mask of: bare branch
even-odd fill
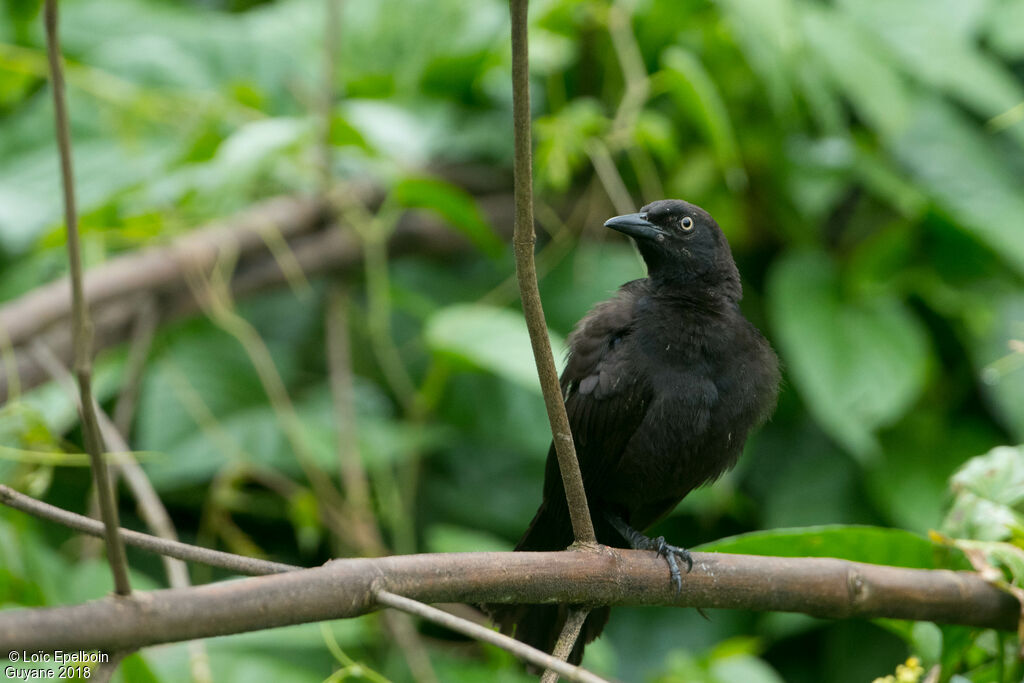
[[[578,639],[583,625],[589,613],[589,609],[570,608],[568,615],[552,653],[554,657],[561,661],[566,661],[571,653]],[[541,683],[557,683],[559,676],[559,671],[549,668],[542,674]]]
[[[375,598],[378,603],[423,618],[470,637],[499,647],[532,664],[552,670],[572,681],[581,681],[585,683],[607,683],[605,680],[577,666],[571,665],[555,657],[507,636],[417,601],[382,590],[376,593]]]
[[[164,539],[127,529],[120,528],[121,535],[127,544],[151,552],[191,562],[195,562],[221,568],[241,574],[258,576],[285,572],[301,569],[300,567],[208,549],[181,542]],[[0,485],[0,503],[46,520],[51,521],[92,536],[103,537],[104,529],[102,522],[58,508],[20,493],[5,485]]]
[[[44,18],[55,113],[56,134],[60,158],[70,268],[73,326],[74,368],[79,387],[83,437],[85,448],[88,452],[105,528],[104,538],[116,594],[127,595],[131,593],[127,561],[122,540],[119,535],[118,513],[105,461],[103,457],[100,435],[94,408],[91,386],[92,365],[91,354],[92,329],[83,291],[81,252],[76,211],[69,124],[65,101],[62,62],[59,45],[57,0],[46,0]]]
[[[597,544],[593,527],[554,361],[538,287],[534,254],[535,237],[532,190],[532,152],[528,61],[527,0],[510,0],[512,54],[514,141],[514,188],[515,214],[513,244],[521,299],[546,406],[576,542],[585,545]]]
[[[320,567],[196,587],[145,592],[130,599],[104,599],[74,606],[0,611],[0,642],[13,650],[96,649],[111,651],[330,619],[359,616],[375,609],[374,593],[383,589],[421,602],[611,604],[656,605],[801,612],[824,618],[898,618],[1008,630],[1015,630],[1020,610],[1017,600],[970,572],[910,569],[864,564],[829,558],[796,558],[694,553],[694,570],[685,577],[684,590],[678,595],[665,570],[664,561],[653,552],[603,548],[598,552],[544,552],[431,554],[337,560]]]
[[[152,296],[148,296],[141,302],[132,328],[129,352],[119,394],[113,413],[113,423],[118,433],[127,437],[130,433],[135,411],[137,398],[148,356],[151,349],[159,317],[156,307],[156,302]]]
[[[128,253],[90,269],[85,275],[84,293],[95,323],[95,349],[106,348],[132,338],[139,305],[152,297],[158,304],[160,324],[195,313],[199,307],[186,283],[186,273],[208,272],[222,254],[230,250],[238,254],[238,264],[230,284],[232,296],[240,298],[285,283],[288,279],[261,234],[279,229],[301,270],[308,276],[327,272],[337,275],[357,268],[363,259],[362,244],[350,231],[339,230],[329,223],[324,203],[304,197],[279,197],[258,204],[235,216],[186,234],[168,244]],[[71,365],[70,307],[67,278],[37,288],[0,307],[0,402],[45,380],[47,374],[23,352],[25,345],[40,337],[67,366]],[[468,241],[425,212],[408,212],[402,215],[387,248],[393,258],[412,253],[434,258],[446,258],[471,249]],[[479,204],[495,226],[511,226],[509,197],[505,193],[480,197]],[[369,205],[373,206],[370,190],[364,190]]]
[[[260,234],[265,230],[279,228],[290,239],[313,231],[325,221],[324,204],[310,199],[280,197],[260,203],[233,217],[189,233],[167,245],[145,248],[111,260],[101,266],[91,269],[85,278],[84,293],[87,305],[93,310],[113,300],[135,299],[139,294],[166,294],[170,290],[184,290],[184,271],[208,271],[225,249],[233,249],[242,255],[266,249]],[[67,280],[59,280],[33,290],[0,309],[0,326],[6,330],[12,344],[16,347],[37,336],[53,325],[62,324],[69,317],[70,307],[66,299]]]
[[[438,683],[438,678],[432,664],[426,647],[411,618],[407,614],[396,612],[391,612],[384,615],[384,625],[400,650],[413,677],[417,683]]]
[[[333,182],[333,144],[331,136],[336,87],[337,61],[339,56],[341,0],[324,0],[324,31],[323,35],[324,47],[323,53],[324,63],[322,90],[321,133],[320,147],[322,168],[321,173],[322,191],[326,194]]]
[[[166,509],[145,473],[134,458],[128,444],[113,422],[94,400],[93,410],[96,414],[103,441],[107,450],[122,454],[119,468],[135,498],[141,516],[153,534],[161,538],[178,541],[176,531]],[[31,346],[35,358],[65,390],[77,402],[73,377],[46,345],[38,341]],[[164,563],[171,587],[182,588],[191,585],[186,565],[182,561],[164,556]],[[116,478],[113,470],[111,479]]]
[[[359,449],[353,395],[351,360],[347,328],[348,306],[347,294],[338,287],[334,287],[328,297],[325,325],[329,379],[335,411],[338,436],[339,469],[346,498],[354,523],[353,535],[358,541],[364,555],[380,555],[385,553],[385,547],[373,515],[369,481]]]
[[[617,212],[621,214],[630,213],[635,210],[635,205],[623,180],[617,169],[607,146],[603,143],[596,139],[590,141],[586,146],[586,151],[590,159],[600,181]]]

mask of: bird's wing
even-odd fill
[[[634,347],[631,338],[637,302],[646,292],[646,280],[639,280],[625,284],[615,297],[598,305],[582,320],[569,338],[570,354],[562,379],[563,394],[584,481],[590,495],[600,497],[600,487],[615,483],[608,481],[608,473],[614,469],[627,444],[642,421],[650,403],[651,389],[649,378],[637,371]],[[549,460],[548,485],[554,484],[561,488],[560,478],[550,476],[553,463]]]

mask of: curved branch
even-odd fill
[[[92,649],[111,651],[315,621],[359,616],[377,608],[374,593],[383,590],[423,602],[617,604],[638,604],[801,612],[824,618],[898,618],[1011,630],[1016,628],[1020,607],[1013,597],[993,587],[973,573],[888,567],[827,558],[787,558],[694,552],[695,566],[685,579],[683,592],[677,595],[661,559],[653,552],[601,548],[600,552],[488,553],[433,554],[336,560],[321,567],[197,587],[134,593],[132,597],[111,597],[81,605],[0,612],[0,642],[15,650]]]

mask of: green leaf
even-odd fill
[[[1004,570],[1008,575],[1008,580],[1012,585],[1020,587],[1024,582],[1024,550],[1016,545],[1007,542],[989,541],[957,540],[954,544],[965,551],[980,551],[984,554],[986,562],[994,567]]]
[[[540,386],[526,323],[520,314],[507,309],[477,304],[454,305],[442,309],[428,319],[425,328],[425,337],[431,349],[498,375],[509,381],[539,392]],[[549,332],[555,360],[564,357],[564,342],[562,338]]]
[[[992,298],[984,308],[973,309],[967,327],[972,342],[969,349],[980,379],[982,392],[989,399],[992,410],[999,422],[1019,441],[1024,442],[1024,347],[1019,346],[1024,340],[1024,295],[1013,292]]]
[[[993,140],[986,139],[964,115],[938,98],[921,97],[915,104],[906,131],[892,141],[896,157],[904,163],[936,204],[947,212],[963,228],[988,245],[1019,272],[1024,274],[1024,241],[1020,238],[1024,227],[1024,195],[1020,192],[1019,173],[1009,166],[996,151]]]
[[[878,511],[884,514],[887,522],[895,526],[922,533],[939,528],[949,507],[949,479],[965,461],[988,448],[1002,437],[992,424],[979,416],[962,415],[956,407],[946,412],[933,405],[921,405],[900,421],[894,428],[887,430],[882,440],[885,457],[879,458],[863,473],[864,482]]]
[[[570,330],[594,305],[611,297],[625,283],[645,276],[645,266],[635,247],[627,239],[600,243],[583,241],[575,246],[570,258],[565,258],[542,279],[540,287],[548,324],[551,328],[561,331]]]
[[[792,0],[721,0],[720,4],[728,20],[729,25],[745,55],[750,66],[766,84],[773,108],[777,113],[788,112],[794,104],[793,85],[790,79],[791,66],[798,61],[801,45],[798,28],[799,24],[796,8]]]
[[[312,127],[308,120],[294,118],[281,117],[255,121],[242,126],[235,131],[220,145],[213,160],[218,176],[232,179],[235,183],[239,177],[250,177],[285,151],[296,147],[311,135]]]
[[[897,420],[918,396],[925,381],[929,352],[927,338],[920,324],[898,299],[882,294],[851,301],[841,293],[838,271],[826,255],[815,250],[789,253],[775,264],[768,281],[769,304],[778,344],[786,366],[808,409],[827,432],[854,455],[863,458],[877,453],[878,446],[874,431]]]
[[[38,417],[55,436],[65,434],[80,422],[75,395],[68,392],[65,387],[51,380],[22,394],[17,401],[10,401],[4,409],[23,411],[27,415]],[[120,389],[126,356],[125,348],[104,352],[97,357],[93,372],[93,394],[98,402],[103,403],[116,396]],[[4,431],[12,425],[8,421],[12,416],[0,410],[0,435],[9,436],[10,432]],[[26,443],[32,442],[32,431],[23,435],[29,439]],[[0,442],[9,445],[13,443],[0,437]]]
[[[699,546],[694,550],[785,557],[830,557],[860,562],[901,567],[934,569],[949,567],[950,563],[937,560],[937,551],[942,550],[925,537],[904,530],[867,526],[827,525],[753,532],[730,537]]]
[[[50,199],[60,194],[60,177],[53,164],[57,154],[55,145],[50,144],[0,161],[0,249],[15,253],[25,250],[48,228],[63,220],[63,210],[60,203]],[[137,141],[135,145],[122,144],[116,139],[90,137],[76,140],[74,148],[74,175],[79,212],[94,210],[112,200],[114,195],[162,171],[173,153],[169,140],[153,138]]]
[[[587,148],[592,139],[603,133],[609,123],[597,101],[587,98],[579,98],[571,102],[564,108],[556,113],[538,118],[535,123],[536,150],[534,163],[535,175],[538,185],[546,185],[557,191],[564,191],[569,187],[576,172],[588,163]]]
[[[513,546],[507,541],[485,532],[446,524],[433,524],[426,530],[426,540],[427,552],[444,553],[460,552],[511,551]]]
[[[927,11],[922,11],[921,0],[841,0],[839,4],[845,12],[856,19],[872,36],[876,36],[907,73],[936,90],[944,91],[957,98],[983,118],[996,116],[1019,103],[1024,97],[1024,90],[1009,69],[991,58],[980,48],[977,34],[990,4],[987,0],[929,0]],[[879,103],[888,103],[887,98],[878,94]],[[1024,140],[1024,136],[1018,134],[1018,140]]]
[[[710,671],[715,680],[725,683],[729,682],[742,681],[749,683],[785,683],[783,678],[765,661],[755,656],[738,654],[726,657],[716,658],[711,662]]]
[[[428,209],[436,213],[465,235],[475,245],[490,257],[496,257],[504,251],[505,246],[470,194],[464,190],[450,183],[435,178],[411,177],[400,180],[392,189],[392,196],[401,205],[408,208]]]
[[[370,147],[360,132],[340,114],[335,113],[331,118],[330,133],[330,140],[332,145],[340,147],[353,146],[366,151],[370,151]]]
[[[992,9],[988,18],[988,41],[994,50],[1008,60],[1024,58],[1024,0],[1006,0]]]
[[[858,30],[857,26],[835,11],[816,6],[806,6],[802,13],[803,33],[826,71],[839,89],[847,95],[859,115],[879,132],[895,135],[904,130],[908,122],[909,105],[904,84],[899,76],[882,56],[869,35]]]
[[[117,682],[146,683],[160,683],[160,680],[149,665],[147,657],[140,653],[136,652],[125,657],[121,662],[117,668],[112,679]]]
[[[680,47],[670,47],[661,57],[665,68],[653,77],[655,90],[664,89],[672,95],[678,107],[689,114],[696,124],[702,129],[712,145],[718,162],[730,187],[734,189],[742,188],[746,183],[746,175],[743,169],[735,136],[726,105],[714,81],[696,56]]]
[[[986,454],[971,459],[955,473],[951,480],[951,485],[955,498],[943,526],[944,532],[954,537],[987,541],[998,541],[1024,537],[1024,446],[1015,447],[1002,446],[993,449]]]

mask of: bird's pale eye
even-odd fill
[[[682,229],[686,231],[689,231],[693,229],[694,224],[691,217],[687,216],[681,219],[679,224]]]

